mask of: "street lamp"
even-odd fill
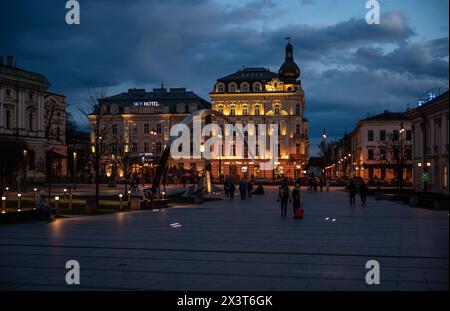
[[[122,199],[123,195],[121,194],[117,195],[119,196],[119,209],[122,210]]]
[[[58,214],[59,210],[59,202],[60,198],[59,196],[55,196],[55,203],[56,213],[58,216],[59,212]]]
[[[21,200],[22,194],[20,193],[17,194],[18,199],[17,210],[19,213],[21,210]]]
[[[76,189],[77,175],[77,152],[73,152],[73,187],[74,191]]]
[[[218,168],[219,181],[221,181],[222,171],[221,166],[222,150],[223,152],[222,145],[223,144],[219,144],[221,145],[221,149],[219,151],[219,170]],[[222,141],[222,136],[220,133],[218,136],[221,141]]]
[[[2,214],[5,214],[6,212],[6,196],[2,196],[1,198],[2,208]]]
[[[36,202],[36,196],[38,189],[36,188],[33,189],[34,195],[34,199]]]

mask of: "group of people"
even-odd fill
[[[239,183],[239,191],[241,199],[241,200],[245,200],[247,197],[251,198],[253,190],[253,182],[244,178]],[[228,198],[233,199],[236,190],[236,186],[233,180],[229,179],[227,179],[224,183],[224,187],[225,197]]]
[[[356,206],[356,194],[359,193],[362,207],[366,207],[366,200],[367,196],[368,188],[365,182],[361,182],[358,187],[356,184],[353,180],[351,180],[346,188],[349,194],[350,204],[352,206]]]
[[[287,207],[289,202],[292,202],[293,212],[295,218],[297,210],[302,208],[302,200],[300,184],[301,183],[297,182],[291,194],[287,181],[283,180],[279,189],[278,197],[277,202],[280,202],[281,206],[281,217],[286,219],[287,215]]]
[[[315,178],[310,178],[308,182],[308,191],[312,191],[317,192],[318,190],[318,188],[320,188],[320,192],[324,192],[323,191],[324,186],[326,188],[326,192],[330,192],[329,191],[330,184],[328,179],[326,179],[314,177]]]

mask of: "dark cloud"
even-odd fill
[[[344,20],[334,24],[317,26],[299,23],[283,24],[283,9],[273,0],[256,0],[235,6],[226,5],[208,0],[147,0],[127,1],[111,0],[81,1],[81,25],[71,26],[65,24],[65,1],[16,0],[3,3],[0,13],[0,55],[15,55],[19,66],[45,74],[52,83],[52,90],[66,94],[72,102],[82,97],[88,88],[105,87],[116,90],[130,86],[150,88],[164,81],[168,87],[185,86],[206,98],[216,78],[230,73],[243,66],[265,66],[277,71],[284,58],[284,37],[291,36],[296,60],[302,71],[302,80],[307,102],[307,116],[310,120],[312,138],[318,139],[325,124],[332,136],[340,136],[346,129],[351,130],[355,121],[373,111],[388,108],[395,110],[405,109],[408,103],[412,105],[427,88],[448,84],[448,37],[429,41],[414,42],[414,28],[399,12],[386,12],[380,25],[366,25],[364,18]],[[307,0],[302,5],[314,5],[315,1]]]

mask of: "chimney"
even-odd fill
[[[4,63],[3,64],[4,58],[3,56],[0,56],[0,65],[1,67]]]
[[[14,56],[7,56],[7,61],[6,65],[10,67],[14,67]]]

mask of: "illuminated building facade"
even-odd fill
[[[111,123],[108,133],[103,142],[105,151],[102,158],[101,170],[103,177],[124,178],[123,165],[118,165],[125,156],[129,158],[129,172],[137,174],[148,182],[151,181],[160,157],[170,138],[170,130],[173,125],[181,123],[186,116],[202,109],[210,109],[210,103],[185,88],[173,88],[167,89],[162,86],[160,88],[156,88],[151,92],[147,92],[143,89],[130,89],[126,92],[116,95],[104,98],[99,101],[100,106],[105,109],[107,118],[102,118]],[[205,168],[205,161],[201,159],[182,159],[176,160],[170,159],[167,166],[171,169],[175,167],[177,171],[189,171],[195,174]]]
[[[65,142],[65,111],[67,106],[66,97],[62,95],[48,92],[50,84],[45,76],[16,67],[13,55],[5,59],[0,56],[0,136],[12,139],[19,139],[25,142],[27,148],[24,152],[25,165],[18,174],[25,182],[40,183],[44,182],[46,174],[51,173],[55,180],[64,179],[67,175],[67,148]]]
[[[302,176],[308,159],[308,121],[304,118],[305,104],[304,92],[299,79],[300,71],[294,60],[292,43],[287,43],[285,61],[276,73],[264,68],[244,68],[234,73],[218,79],[210,94],[212,109],[222,113],[236,123],[245,126],[251,123],[256,124],[265,124],[269,133],[269,124],[279,124],[279,141],[278,159],[274,170],[260,170],[260,162],[272,161],[272,156],[268,150],[256,155],[256,159],[249,159],[248,154],[244,154],[244,158],[237,158],[233,155],[220,157],[212,161],[212,175],[216,178],[220,176],[232,176],[262,178],[271,180],[282,177],[295,178]],[[222,124],[225,121],[216,119],[215,123]],[[258,133],[244,133],[248,135],[254,135]]]

